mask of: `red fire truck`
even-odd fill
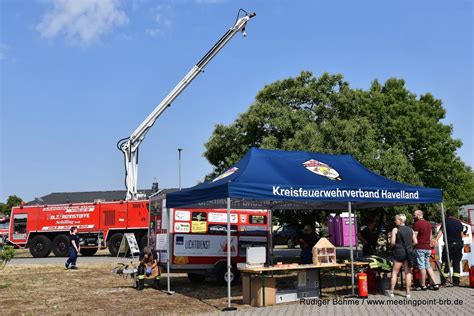
[[[147,241],[146,237],[148,226],[148,200],[135,201],[104,202],[90,203],[82,203],[51,205],[20,206],[13,208],[10,219],[9,242],[19,247],[28,247],[33,257],[46,257],[52,252],[57,256],[68,256],[68,243],[69,229],[73,226],[77,226],[81,245],[81,255],[88,256],[95,254],[99,249],[108,248],[111,254],[116,256],[124,233],[134,233],[141,246],[146,245]]]
[[[0,215],[0,246],[4,244],[6,241],[8,237],[9,227],[9,217],[1,217]]]
[[[191,282],[202,282],[208,274],[214,274],[221,285],[226,283],[225,276],[227,272],[227,209],[160,209],[160,204],[152,201],[150,223],[150,245],[158,250],[160,263],[166,269],[167,258],[168,240],[172,240],[170,246],[171,254],[170,268],[172,272],[187,273]],[[267,247],[269,228],[268,210],[238,210],[231,210],[231,254],[232,262],[231,279],[236,281],[239,277],[239,273],[236,267],[237,263],[246,262],[246,247]],[[168,220],[168,210],[170,214],[171,237],[167,234]]]

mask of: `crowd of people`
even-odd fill
[[[406,297],[410,298],[412,279],[412,268],[418,267],[420,274],[420,279],[419,290],[426,290],[429,288],[435,290],[439,289],[439,285],[435,281],[435,276],[430,264],[431,248],[434,247],[443,233],[443,226],[434,239],[432,235],[432,228],[430,223],[424,219],[422,210],[416,210],[413,215],[414,220],[414,224],[412,228],[406,226],[406,216],[403,214],[396,215],[394,221],[395,226],[392,231],[390,243],[393,248],[393,256],[394,260],[391,281],[391,286],[387,293],[388,297],[393,297],[399,271],[402,266],[405,273],[406,289]],[[452,280],[452,285],[459,286],[460,280],[460,264],[462,256],[463,240],[463,226],[461,222],[453,217],[449,210],[445,221],[450,263],[449,266],[453,267]],[[447,279],[448,273],[448,258],[445,246],[442,255],[442,268],[440,272],[442,275],[442,281]]]
[[[391,233],[390,244],[392,248],[393,264],[390,289],[386,294],[390,297],[394,297],[394,290],[399,272],[403,268],[406,285],[406,297],[410,298],[411,287],[413,279],[412,269],[416,268],[419,272],[419,279],[415,290],[438,290],[440,285],[436,281],[435,274],[430,264],[430,258],[432,254],[432,250],[442,236],[444,230],[442,226],[437,235],[433,235],[431,223],[425,219],[423,211],[417,209],[413,214],[414,223],[412,227],[406,225],[406,214],[397,214],[394,219],[394,227]],[[453,212],[448,210],[445,222],[449,253],[449,265],[452,269],[452,285],[459,286],[460,278],[460,263],[462,258],[463,240],[463,225],[459,220],[453,217]],[[365,226],[357,235],[362,244],[363,257],[375,255],[379,236],[379,232],[374,219],[368,219]],[[301,251],[301,258],[303,263],[312,263],[312,248],[320,237],[313,232],[311,225],[305,225],[299,240]],[[442,252],[441,283],[445,283],[449,275],[448,270],[446,246]]]

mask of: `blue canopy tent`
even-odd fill
[[[443,223],[444,225],[444,212],[442,204],[442,191],[438,189],[414,186],[394,181],[379,175],[366,168],[349,155],[334,155],[300,151],[291,151],[271,150],[252,148],[238,163],[211,181],[166,195],[166,208],[227,208],[228,216],[227,229],[228,241],[230,250],[230,208],[303,209],[348,210],[351,216],[353,207],[359,209],[412,204],[441,203]],[[230,308],[230,278],[228,278],[228,304]],[[228,276],[231,268],[230,252],[228,252]],[[354,268],[351,264],[352,286],[354,283]],[[351,261],[353,263],[353,249],[350,245]]]

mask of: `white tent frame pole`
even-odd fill
[[[228,308],[231,308],[231,256],[231,225],[230,212],[231,204],[230,197],[227,197],[227,277],[228,299]]]
[[[449,275],[449,279],[451,283],[453,282],[451,269],[450,258],[448,242],[447,235],[445,218],[444,205],[442,201],[441,204],[442,224],[443,231],[444,245],[446,250],[447,258],[447,266]],[[444,271],[440,271],[441,274]]]
[[[269,252],[269,262],[272,267],[273,263],[273,220],[273,211],[272,206],[269,210],[269,214],[268,218],[269,226],[268,242]]]
[[[350,251],[351,271],[351,294],[355,296],[354,279],[354,266],[353,245],[353,227],[352,210],[352,206],[351,202],[348,202],[349,222],[349,241]],[[354,220],[355,222],[355,217]]]
[[[172,254],[171,253],[172,234],[171,229],[171,209],[165,208],[165,209],[167,213],[168,221],[167,230],[168,238],[167,243],[168,245],[167,250],[167,294],[173,295],[176,292],[172,291],[171,292],[170,277],[170,262]]]

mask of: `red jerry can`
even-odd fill
[[[368,296],[368,289],[367,274],[363,272],[357,274],[358,282],[358,293],[359,297],[363,298],[367,298]]]
[[[470,287],[473,288],[474,288],[474,266],[471,266],[469,272]]]

